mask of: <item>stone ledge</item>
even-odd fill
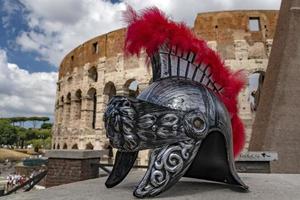
[[[182,178],[174,187],[154,199],[156,200],[165,199],[166,200],[221,200],[251,200],[255,199],[274,200],[284,200],[282,199],[296,200],[300,200],[300,174],[240,174],[241,178],[250,187],[250,192],[244,193],[238,192],[226,186],[218,184],[187,178]],[[135,186],[141,179],[144,173],[143,171],[131,171],[126,180],[114,188],[110,189],[105,188],[104,183],[106,181],[106,177],[68,184],[54,187],[43,190],[16,194],[1,198],[1,200],[73,200],[80,200],[84,199],[93,200],[119,200],[136,199],[131,195]]]
[[[107,153],[106,150],[48,150],[50,151],[46,151],[45,157],[52,158],[71,159],[86,159],[95,158],[99,158],[106,154]]]
[[[238,156],[240,157],[237,157],[236,161],[250,161],[263,162],[274,161],[278,160],[278,154],[276,152],[260,151],[248,151],[250,152],[242,153]]]

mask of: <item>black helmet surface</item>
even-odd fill
[[[139,198],[156,196],[171,187],[183,176],[225,183],[247,191],[247,186],[239,179],[234,166],[234,153],[237,154],[242,145],[243,127],[237,115],[236,102],[236,97],[243,84],[238,75],[230,72],[222,63],[218,56],[201,40],[196,39],[184,25],[169,21],[158,9],[152,8],[139,15],[129,9],[129,24],[126,41],[126,47],[127,53],[138,54],[141,48],[145,49],[152,63],[153,83],[136,98],[117,96],[113,97],[109,103],[104,118],[107,135],[113,147],[118,149],[113,169],[106,182],[106,187],[112,187],[120,183],[126,176],[134,164],[139,150],[152,149],[148,170],[134,191],[134,195]],[[160,36],[156,35],[159,30]],[[236,139],[233,134],[238,135]]]

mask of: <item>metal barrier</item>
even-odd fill
[[[4,196],[9,195],[19,190],[20,189],[21,189],[28,185],[29,187],[24,190],[24,192],[28,192],[29,191],[38,183],[47,175],[47,170],[44,171],[29,179],[20,185],[17,186],[3,194],[1,195]]]

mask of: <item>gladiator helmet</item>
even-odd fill
[[[150,8],[138,13],[129,7],[126,13],[126,19],[128,23],[127,33],[125,41],[125,55],[139,55],[142,50],[146,53],[148,58],[151,62],[152,72],[152,83],[135,98],[120,96],[114,96],[108,104],[104,117],[106,132],[112,146],[118,149],[113,168],[105,184],[109,188],[116,186],[125,178],[134,164],[140,150],[151,149],[148,169],[140,182],[135,189],[133,195],[139,198],[152,197],[165,191],[178,182],[181,177],[188,177],[218,182],[236,187],[244,191],[248,188],[241,180],[236,171],[233,157],[238,155],[244,144],[244,128],[237,114],[237,95],[245,83],[241,72],[232,73],[224,64],[216,52],[209,48],[205,41],[197,38],[185,24],[171,21],[158,8]]]

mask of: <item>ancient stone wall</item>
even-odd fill
[[[208,41],[216,41],[218,45],[216,49],[222,55],[223,59],[239,59],[247,54],[249,59],[262,58],[267,58],[266,43],[268,39],[273,39],[278,15],[278,11],[269,11],[266,10],[262,11],[236,11],[218,12],[200,13],[196,18],[193,29],[196,35]],[[243,45],[237,46],[237,40],[243,42],[248,46],[248,50],[245,49]],[[237,48],[240,50],[237,53]]]
[[[59,80],[57,84],[57,91],[55,117],[55,124],[53,130],[53,148],[58,149],[111,149],[105,135],[105,131],[103,121],[103,115],[107,103],[113,95],[126,95],[135,96],[145,88],[149,84],[151,77],[151,69],[147,66],[143,55],[139,58],[135,57],[125,58],[122,52],[124,43],[125,29],[121,29],[110,33],[99,36],[88,41],[78,47],[69,53],[62,61],[59,72]],[[231,11],[229,12],[216,12],[200,14],[196,17],[193,30],[196,35],[207,40],[210,47],[218,51],[225,61],[226,65],[234,70],[238,70],[243,69],[248,76],[256,72],[264,72],[267,66],[268,60],[272,45],[273,37],[277,19],[277,11]],[[240,115],[244,121],[246,127],[247,137],[246,150],[251,136],[251,129],[253,118],[255,113],[251,109],[249,91],[248,85],[242,92],[239,97],[239,101]],[[139,154],[138,164],[147,164],[148,158],[148,152],[146,151]]]

